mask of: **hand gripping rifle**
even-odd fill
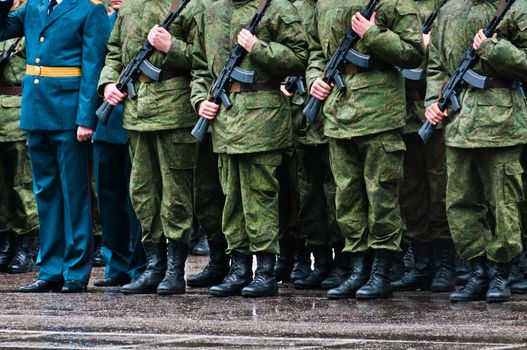
[[[223,104],[228,111],[232,108],[232,104],[227,94],[232,82],[236,81],[245,84],[254,84],[256,81],[256,72],[241,70],[238,66],[246,55],[246,51],[241,45],[237,44],[231,50],[229,58],[212,87],[208,101],[219,105]],[[259,5],[258,10],[249,24],[245,29],[254,34],[272,0],[262,0]],[[205,137],[211,121],[201,116],[191,132],[192,136],[198,140],[198,142],[202,142]]]
[[[161,74],[161,70],[148,61],[149,58],[156,50],[147,39],[143,43],[141,48],[123,70],[120,75],[116,88],[122,93],[127,92],[130,98],[135,99],[137,95],[133,84],[138,80],[140,74],[143,74],[153,81],[159,81]],[[191,0],[174,0],[171,11],[167,18],[159,26],[167,30],[188,4]],[[96,114],[102,124],[106,123],[114,107],[105,100],[102,105],[97,109]]]
[[[423,34],[429,34],[431,28],[437,17],[441,9],[449,0],[443,0],[439,7],[428,16],[423,25],[421,30]],[[402,74],[405,79],[413,81],[419,81],[424,80],[426,74],[424,69],[420,68],[414,69],[403,69]]]
[[[344,38],[339,46],[330,59],[325,69],[323,76],[323,81],[328,84],[335,84],[341,93],[346,90],[341,74],[347,64],[352,64],[361,68],[369,68],[371,64],[370,56],[362,54],[352,49],[361,38],[350,27],[347,31]],[[303,111],[303,113],[311,123],[316,120],[323,102],[310,95],[310,97],[307,104]],[[379,1],[380,0],[369,0],[368,4],[360,10],[361,15],[368,19],[371,17]]]
[[[285,86],[285,90],[290,93],[292,94],[296,92],[301,96],[305,95],[307,91],[305,85],[304,80],[302,76],[290,76],[289,78],[288,76]]]
[[[485,77],[474,72],[471,68],[478,60],[477,54],[471,43],[460,64],[457,68],[441,91],[441,95],[438,108],[442,111],[446,111],[450,104],[454,112],[460,111],[461,107],[458,98],[458,92],[465,83],[477,89],[486,89],[492,78]],[[486,37],[490,38],[496,30],[496,29],[515,0],[504,0],[503,6],[500,6],[496,14],[490,22],[483,30]],[[427,121],[422,126],[418,132],[423,141],[427,144],[431,139],[436,127]]]
[[[18,49],[18,47],[21,41],[21,38],[19,38],[12,44],[11,44],[9,48],[5,51],[1,57],[0,62],[0,74],[3,73],[7,65],[10,60],[16,53]]]

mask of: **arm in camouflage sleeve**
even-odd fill
[[[196,34],[194,38],[192,49],[192,67],[193,71],[192,78],[190,85],[191,89],[191,103],[197,113],[197,111],[201,102],[207,99],[209,90],[212,84],[213,77],[208,68],[207,58],[204,40],[204,34],[202,31],[204,27],[204,18],[203,13],[196,16]]]
[[[276,41],[267,43],[260,40],[256,42],[251,52],[247,57],[264,68],[276,77],[284,77],[290,75],[303,75],[308,57],[308,45],[306,35],[297,12],[293,8],[291,13],[276,16],[272,25]]]
[[[394,23],[389,30],[386,26],[373,25],[364,35],[362,39],[367,47],[373,52],[375,56],[379,57],[393,65],[403,68],[415,68],[421,65],[425,52],[424,45],[420,28],[420,22],[417,9],[413,3],[406,0],[402,0],[393,2],[395,6],[390,7],[377,14],[376,21],[382,23]],[[392,22],[386,16],[393,20]]]
[[[122,59],[122,48],[121,37],[122,17],[118,15],[116,22],[109,39],[107,47],[108,51],[105,61],[105,64],[101,72],[98,87],[99,96],[103,97],[104,93],[104,85],[111,83],[116,83],[124,66]]]
[[[172,43],[170,49],[165,58],[163,65],[165,67],[174,67],[187,70],[192,68],[192,43],[196,35],[196,25],[194,17],[186,18],[190,15],[185,13],[178,17],[178,19],[173,24],[170,31],[172,35]]]
[[[327,62],[322,49],[318,35],[318,31],[317,30],[318,26],[317,21],[315,16],[314,30],[308,31],[309,43],[309,55],[308,66],[306,72],[306,76],[307,90],[309,91],[314,81],[322,76]]]
[[[445,70],[442,65],[440,56],[438,48],[438,44],[437,35],[432,34],[430,43],[428,49],[429,49],[429,53],[427,69],[426,86],[427,84],[425,102],[425,107],[427,107],[439,100],[441,88],[444,80],[446,76]]]
[[[499,29],[504,29],[498,31],[498,39],[486,39],[480,46],[477,51],[482,61],[490,65],[504,78],[511,80],[527,81],[527,12],[521,11],[511,12],[511,15],[516,14],[515,18],[508,17],[502,24]]]

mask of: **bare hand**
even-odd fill
[[[285,85],[280,85],[280,91],[287,97],[292,97],[293,95],[293,93],[291,93],[285,89]]]
[[[311,87],[310,94],[319,100],[325,100],[329,95],[332,89],[332,86],[324,82],[321,78],[317,78],[314,82]]]
[[[430,40],[430,34],[424,34],[423,32],[422,36],[423,34],[423,40],[425,49],[429,46]]]
[[[200,104],[199,109],[199,114],[200,116],[210,120],[216,119],[215,118],[219,110],[220,106],[214,103],[207,100],[205,100]]]
[[[473,48],[477,50],[480,47],[481,43],[487,39],[488,39],[484,33],[482,29],[475,35],[473,43]],[[496,38],[497,37],[497,33],[492,34],[492,38]]]
[[[77,138],[78,142],[83,142],[89,140],[93,135],[94,131],[91,129],[87,127],[82,126],[78,126],[77,131]]]
[[[361,39],[365,33],[374,25],[375,25],[375,21],[376,13],[374,12],[371,17],[370,20],[367,19],[358,12],[352,17],[351,25],[353,30]]]
[[[426,119],[433,125],[436,125],[441,122],[444,118],[448,117],[448,112],[446,109],[443,113],[439,108],[438,104],[440,103],[436,102],[435,103],[431,105],[426,109],[425,114]]]
[[[126,93],[121,93],[117,88],[115,83],[111,83],[113,84],[109,84],[105,85],[104,90],[104,97],[105,99],[110,105],[115,106],[121,103],[127,95]]]
[[[171,47],[172,41],[172,37],[170,33],[165,29],[159,26],[160,25],[155,25],[150,31],[148,35],[148,39],[150,43],[153,47],[159,51],[164,53],[168,53]]]
[[[250,53],[258,39],[256,39],[258,38],[246,29],[242,29],[238,35],[238,42],[246,51]]]

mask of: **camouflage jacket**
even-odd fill
[[[466,87],[461,90],[459,98],[462,108],[458,113],[450,112],[445,128],[445,138],[447,146],[464,148],[503,147],[525,144],[527,139],[527,104],[517,89],[497,88],[482,90]],[[425,105],[427,106],[438,100],[443,82],[454,72],[477,32],[488,24],[495,13],[498,0],[450,0],[439,14],[430,47],[430,55],[427,74],[427,91]],[[517,0],[497,30],[498,38],[486,40],[477,51],[481,59],[473,68],[475,72],[486,76],[512,80],[527,81],[527,0]]]
[[[25,132],[20,129],[21,96],[5,95],[0,95],[1,106],[0,111],[0,142],[12,142],[25,140]],[[22,39],[18,47],[17,52],[9,61],[4,71],[0,73],[0,86],[13,87],[21,87],[25,71],[26,65],[24,45],[24,39]],[[0,56],[9,49],[16,39],[12,39],[0,43]]]
[[[426,92],[426,84],[425,80],[416,82],[414,81],[406,80],[406,99],[407,103],[406,124],[403,129],[403,133],[414,133],[418,131],[422,124],[426,119],[424,115],[425,110],[424,107],[424,99]],[[416,6],[419,12],[421,21],[424,22],[432,12],[439,8],[442,0],[414,0]],[[421,68],[426,69],[426,64],[428,57],[426,56]]]
[[[163,74],[176,76],[160,82],[139,82],[135,84],[137,99],[126,98],[125,103],[123,126],[127,129],[138,131],[151,131],[184,128],[192,127],[196,121],[196,116],[190,103],[190,88],[192,44],[196,33],[196,27],[195,16],[202,11],[206,1],[202,0],[195,0],[190,2],[182,13],[169,28],[172,35],[172,46],[168,54],[156,52],[151,56],[150,62],[163,69]],[[117,81],[120,73],[138,51],[146,38],[151,28],[165,19],[170,10],[172,0],[128,0],[121,7],[115,25],[108,43],[108,52],[104,68],[101,73],[98,92],[102,95],[104,85]]]
[[[325,135],[334,138],[347,138],[373,134],[403,127],[405,123],[405,90],[403,77],[394,67],[415,68],[422,64],[424,49],[417,8],[412,0],[387,0],[380,2],[376,10],[376,23],[365,34],[355,47],[358,52],[369,54],[378,65],[383,67],[356,74],[344,75],[343,79],[348,91],[342,93],[334,88],[324,104],[323,113],[325,119],[324,126]],[[316,45],[310,49],[309,67],[307,73],[308,86],[311,86],[314,80],[322,75],[325,65],[340,43],[351,22],[351,18],[366,2],[362,0],[319,0],[317,4],[317,12],[318,40]]]
[[[260,152],[281,149],[292,145],[291,107],[286,97],[277,89],[270,91],[242,92],[228,94],[234,106],[228,111],[222,106],[216,118],[211,124],[214,152],[233,154]],[[256,72],[258,81],[278,83],[290,75],[303,75],[307,61],[307,39],[297,12],[287,0],[273,0],[256,32],[257,41],[251,53],[247,54],[240,66],[243,69]],[[256,12],[260,0],[220,0],[208,7],[203,14],[199,29],[198,42],[195,46],[194,69],[194,77],[192,81],[192,102],[196,109],[202,101],[206,99],[213,80],[217,78],[228,59],[231,49],[237,42],[237,35],[249,22]]]

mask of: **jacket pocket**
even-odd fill
[[[380,180],[382,182],[395,182],[402,181],[403,179],[404,172],[403,168],[404,152],[406,149],[404,142],[401,140],[387,140],[382,142],[382,146],[384,150],[385,154],[384,159],[380,159],[377,161],[381,162],[380,171],[381,171]]]
[[[1,99],[1,103],[2,107],[7,108],[12,108],[21,107],[21,104],[22,100],[21,96],[2,96]]]
[[[522,190],[521,186],[522,182],[522,175],[524,172],[523,168],[520,163],[510,163],[504,165],[503,170],[503,197],[502,199],[506,204],[517,203],[522,200],[524,196]]]

